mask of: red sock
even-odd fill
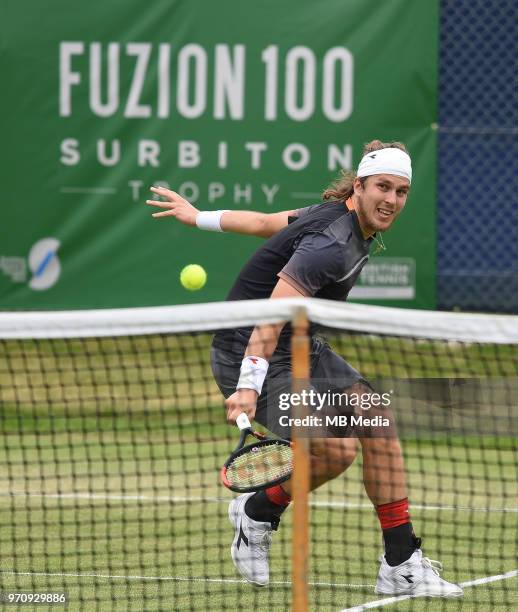
[[[384,504],[378,505],[376,509],[382,530],[390,529],[410,522],[409,507],[408,497],[404,499]]]
[[[280,506],[287,506],[291,501],[291,496],[285,492],[280,485],[276,485],[265,490],[265,493],[268,499],[273,503]]]

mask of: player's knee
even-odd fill
[[[330,438],[322,439],[312,440],[311,453],[312,464],[313,470],[319,473],[324,473],[338,475],[347,469],[355,460],[357,453],[357,441],[353,438]]]

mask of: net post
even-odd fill
[[[292,565],[292,612],[308,612],[308,570],[309,548],[309,506],[308,499],[310,480],[309,438],[301,434],[301,428],[292,425],[292,438],[294,445],[292,488],[293,512]],[[301,307],[296,310],[292,319],[292,393],[300,393],[306,387],[310,377],[310,370],[308,324],[307,312],[305,308]],[[296,418],[304,418],[307,409],[300,404],[292,407],[292,416]]]

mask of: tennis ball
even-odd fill
[[[199,290],[205,285],[207,278],[207,274],[203,267],[197,264],[190,264],[183,268],[180,275],[180,281],[183,287],[188,290],[193,291]]]

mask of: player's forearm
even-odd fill
[[[256,326],[253,331],[251,336],[244,356],[255,356],[269,361],[276,349],[281,331],[284,325],[285,324],[280,324],[276,325],[266,325]]]
[[[220,223],[222,231],[261,237],[268,237],[267,226],[267,214],[250,211],[226,211],[222,214]]]
[[[153,207],[163,209],[162,211],[153,213],[153,218],[165,218],[172,217],[186,225],[208,231],[223,232],[230,232],[267,238],[275,234],[288,224],[290,215],[296,211],[284,211],[268,214],[249,211],[239,211],[225,210],[207,211],[199,210],[177,193],[165,188],[152,186],[151,191],[162,198],[161,200],[146,200],[146,204]]]
[[[259,395],[261,394],[264,382],[269,366],[268,362],[275,350],[283,324],[277,325],[264,325],[255,327],[250,338],[241,366],[239,379],[236,388],[237,391],[248,390],[252,389]]]

